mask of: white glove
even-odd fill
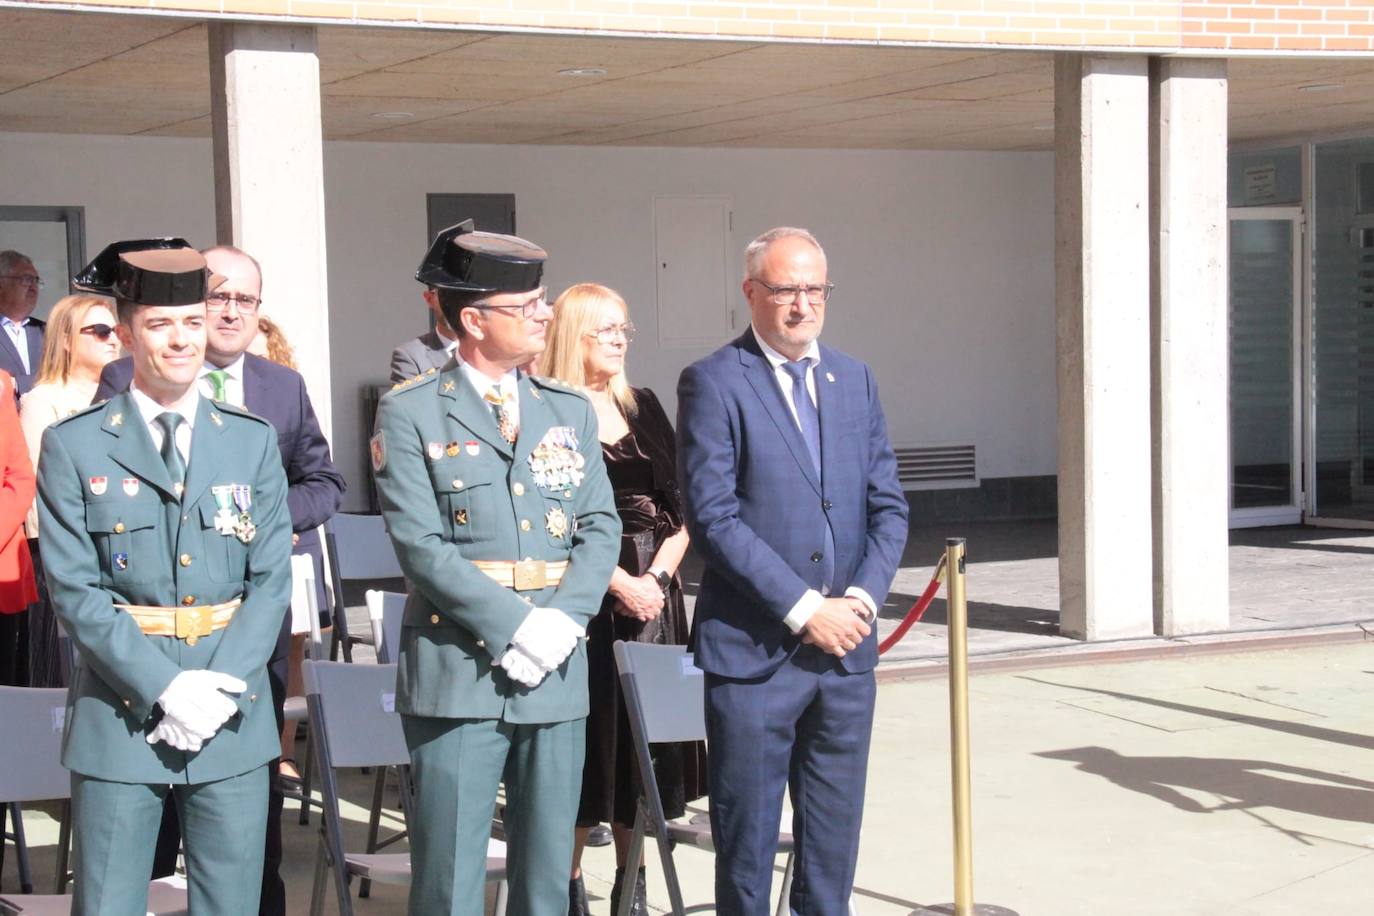
[[[544,679],[545,673],[535,661],[519,646],[513,645],[502,657],[499,663],[511,679],[531,688],[535,687]]]
[[[196,752],[201,749],[203,742],[198,738],[190,734],[178,722],[165,715],[153,732],[148,735],[146,740],[150,745],[161,741],[178,750],[189,752]]]
[[[214,735],[225,722],[237,712],[237,704],[221,691],[240,693],[247,689],[246,683],[229,675],[208,670],[188,670],[178,674],[157,700],[164,713],[164,719],[169,718],[189,735],[204,741]]]
[[[545,673],[555,670],[574,649],[579,638],[584,635],[585,629],[557,608],[534,607],[512,637],[512,646],[521,648]]]

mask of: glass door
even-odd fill
[[[1302,522],[1301,481],[1301,304],[1302,300],[1301,209],[1297,207],[1251,207],[1230,210],[1229,229],[1229,416],[1230,522],[1232,527],[1296,524]]]

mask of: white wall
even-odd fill
[[[551,251],[547,279],[552,294],[582,279],[607,283],[625,295],[641,335],[630,350],[631,381],[654,388],[672,412],[677,373],[707,349],[657,349],[652,200],[658,194],[728,195],[734,201],[733,274],[742,274],[742,248],[755,234],[780,223],[807,226],[826,246],[836,291],[823,340],[869,360],[878,375],[895,443],[975,442],[981,477],[1053,474],[1055,467],[1052,157],[1031,153],[702,150],[468,146],[334,142],[325,146],[335,457],[352,485],[348,506],[364,506],[364,439],[360,385],[385,379],[391,346],[426,329],[426,318],[413,272],[426,246],[425,194],[499,192],[515,194],[519,232]],[[201,140],[0,134],[0,203],[84,205],[90,252],[116,237],[182,233],[195,245],[213,241],[210,144]]]

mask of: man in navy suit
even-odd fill
[[[316,528],[338,511],[346,485],[342,476],[332,464],[329,446],[320,429],[301,374],[246,352],[257,332],[263,280],[257,260],[237,248],[222,246],[203,251],[209,270],[227,278],[207,299],[208,342],[199,384],[203,395],[242,407],[268,420],[275,429],[288,482],[287,501],[293,527],[293,553],[311,556],[316,570],[317,593],[324,608],[322,547]],[[285,889],[279,870],[281,855],[280,813],[284,802],[278,778],[270,781],[268,820],[261,914],[285,913]],[[284,724],[282,710],[286,694],[287,664],[291,642],[291,621],[289,612],[284,618],[277,645],[268,667],[279,732]],[[111,363],[104,370],[95,400],[102,401],[127,388],[133,372],[126,357]],[[159,842],[160,858],[167,852],[174,856],[179,835],[165,829]]]
[[[0,251],[0,368],[14,376],[16,399],[31,389],[40,366],[45,322],[31,316],[38,303],[38,292],[42,283],[33,263],[26,255],[14,250]]]
[[[831,290],[824,251],[814,237],[803,229],[777,228],[748,245],[743,291],[750,305],[751,327],[741,337],[684,370],[678,384],[679,465],[692,540],[707,560],[693,622],[696,665],[704,670],[712,825],[717,847],[716,907],[721,914],[767,914],[784,786],[790,787],[797,858],[789,906],[797,915],[846,913],[855,871],[874,701],[877,652],[873,622],[891,584],[907,536],[907,511],[872,372],[861,362],[818,343]]]

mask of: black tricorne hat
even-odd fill
[[[416,280],[432,287],[483,293],[523,292],[536,289],[541,285],[543,266],[548,254],[537,245],[512,235],[475,231],[473,220],[469,219],[441,231],[436,237],[415,275]]]
[[[203,302],[210,291],[222,284],[225,278],[210,271],[203,256],[182,238],[158,238],[120,241],[110,244],[73,278],[73,284],[77,289],[143,305],[180,306]]]

